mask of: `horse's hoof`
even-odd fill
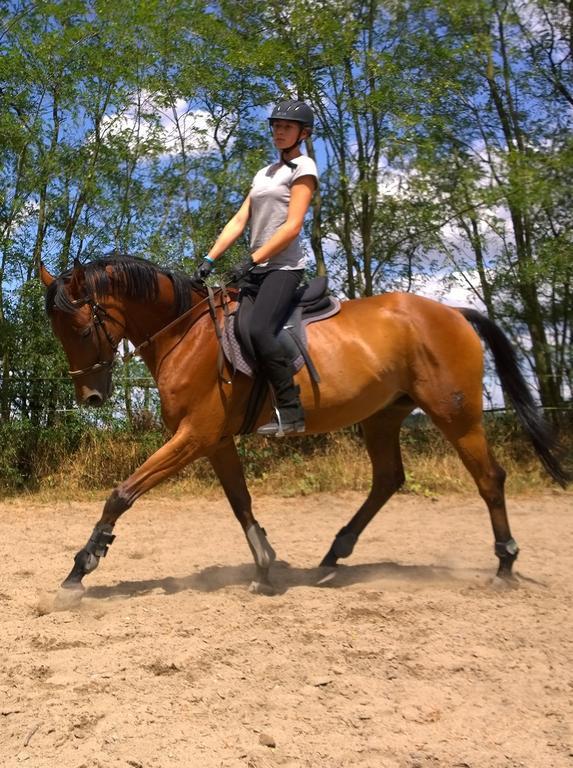
[[[262,582],[254,580],[251,583],[249,587],[249,592],[256,594],[268,596],[272,596],[276,595],[276,591],[270,583],[266,582]]]
[[[512,574],[501,575],[497,574],[492,580],[491,586],[496,590],[505,591],[513,589],[517,589],[519,586],[519,582],[517,578]]]
[[[72,588],[60,587],[54,600],[54,610],[59,611],[71,610],[78,607],[81,603],[85,590],[82,584],[77,587]]]

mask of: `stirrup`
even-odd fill
[[[262,426],[257,429],[257,434],[265,436],[271,436],[282,437],[288,434],[301,434],[305,432],[305,425],[304,416],[295,419],[291,421],[287,421],[282,418],[279,408],[274,408],[274,418],[268,423]]]

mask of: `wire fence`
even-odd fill
[[[0,422],[29,418],[32,412],[42,420],[53,416],[80,415],[90,424],[106,426],[113,422],[138,418],[143,414],[147,414],[160,421],[160,401],[158,389],[152,377],[144,374],[127,374],[123,368],[123,375],[116,377],[114,392],[108,404],[103,408],[95,410],[83,407],[74,402],[73,388],[69,376],[10,376],[0,380],[0,392],[8,406],[0,417]],[[513,409],[503,404],[494,404],[497,398],[493,397],[488,388],[484,386],[483,413],[486,418],[514,414]],[[552,421],[555,415],[562,415],[567,420],[569,414],[573,413],[573,399],[558,406],[550,407],[538,404],[538,408]],[[40,385],[39,389],[57,386],[56,406],[51,406],[33,397],[32,392],[35,385]],[[410,423],[416,420],[429,418],[421,409],[416,409],[409,418]]]

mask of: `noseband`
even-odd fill
[[[99,360],[90,366],[85,368],[68,372],[72,378],[77,378],[90,373],[104,369],[111,370],[114,365],[119,342],[116,344],[105,324],[104,318],[107,318],[113,322],[116,322],[102,306],[90,296],[85,297],[71,301],[75,308],[80,308],[87,305],[90,307],[92,318],[92,327],[95,331],[98,342],[98,350],[101,358],[102,333],[112,349],[113,353],[111,360]]]

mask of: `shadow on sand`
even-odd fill
[[[271,581],[278,596],[294,588],[313,587],[344,588],[352,585],[378,581],[381,588],[396,590],[430,584],[460,588],[471,586],[486,586],[491,583],[494,573],[490,570],[464,569],[433,565],[409,565],[386,561],[374,563],[353,565],[338,565],[336,569],[292,567],[284,561],[276,561],[271,572]],[[86,598],[100,599],[141,596],[159,590],[168,595],[190,590],[207,593],[234,586],[247,587],[254,575],[254,566],[250,563],[232,566],[209,566],[191,575],[180,578],[169,577],[137,581],[121,581],[114,585],[90,587],[85,594]]]

